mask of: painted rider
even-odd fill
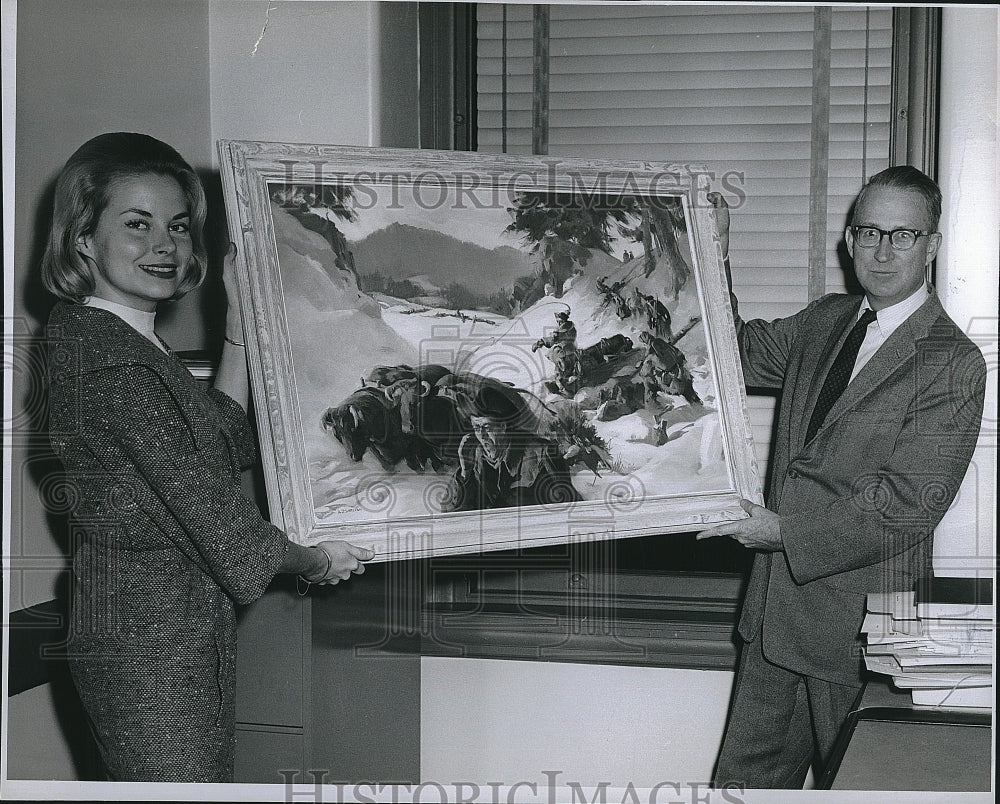
[[[646,345],[647,351],[640,368],[639,373],[645,388],[647,405],[654,405],[657,400],[657,393],[661,391],[668,393],[681,395],[690,403],[701,402],[693,387],[693,379],[686,365],[686,360],[682,351],[673,344],[644,330],[639,337],[641,342]]]
[[[581,366],[576,342],[577,332],[568,310],[559,310],[555,315],[557,325],[552,333],[537,340],[532,346],[532,351],[542,348],[548,348],[547,358],[556,366],[556,386],[567,395],[572,395],[580,378]]]

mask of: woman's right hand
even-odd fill
[[[343,580],[349,579],[352,574],[363,574],[365,570],[364,562],[369,561],[375,556],[375,551],[354,545],[340,540],[328,540],[318,544],[313,548],[324,554],[328,562],[321,556],[320,560],[326,563],[326,567],[320,566],[318,577],[303,576],[313,584],[334,585]]]

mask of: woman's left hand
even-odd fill
[[[231,242],[223,264],[223,278],[224,288],[227,298],[227,308],[225,331],[225,339],[215,379],[215,388],[228,395],[243,409],[247,410],[249,399],[249,382],[247,364],[246,343],[243,325],[243,320],[235,268],[236,246]]]
[[[228,304],[225,334],[226,338],[237,343],[244,343],[243,319],[236,274],[235,258],[237,252],[235,243],[231,242],[223,263],[223,282]]]
[[[369,561],[375,556],[375,552],[370,549],[357,546],[341,540],[328,540],[317,544],[315,548],[326,554],[329,561],[327,568],[322,577],[312,582],[327,585],[336,585],[339,581],[349,579],[352,574],[363,574],[365,570],[364,562]]]

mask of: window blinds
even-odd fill
[[[809,7],[555,5],[550,6],[549,154],[556,155],[698,163],[716,173],[734,211],[732,258],[737,289],[747,314],[771,318],[796,312],[808,301],[809,196],[813,149],[813,54],[815,11]],[[845,278],[837,257],[848,208],[863,179],[888,165],[890,100],[891,8],[837,7],[831,10],[828,128],[817,133],[828,143],[827,262],[823,284],[827,290],[843,290]],[[533,5],[480,4],[478,10],[478,150],[500,153],[505,122],[508,153],[531,153]]]
[[[714,172],[734,211],[731,244],[734,284],[744,317],[776,318],[799,311],[810,298],[810,228],[813,234],[812,294],[845,290],[843,234],[849,208],[863,180],[889,165],[892,8],[783,6],[634,5],[550,5],[548,154],[555,155],[697,163]],[[533,5],[478,4],[478,142],[480,152],[532,153]],[[748,399],[761,466],[765,465],[775,402],[769,396]],[[825,178],[823,201],[810,217],[810,176]],[[828,102],[828,115],[814,115],[816,97]]]

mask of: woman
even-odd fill
[[[73,605],[69,666],[112,781],[232,782],[234,745],[235,604],[255,601],[277,573],[294,573],[313,583],[332,584],[362,571],[372,552],[337,540],[302,548],[265,520],[240,488],[240,472],[255,458],[245,409],[248,384],[239,304],[229,304],[225,342],[214,389],[204,390],[154,333],[154,316],[159,303],[179,298],[202,282],[206,272],[204,191],[195,173],[171,147],[145,134],[113,133],[90,139],[69,160],[57,180],[52,228],[41,268],[44,285],[60,299],[49,318],[50,439],[75,487]],[[227,258],[224,276],[232,300],[232,260]]]

